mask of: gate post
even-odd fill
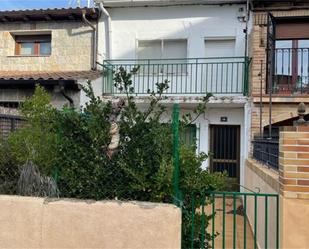
[[[173,107],[173,112],[172,116],[173,120],[172,119],[173,139],[173,194],[174,204],[178,206],[180,206],[181,199],[181,195],[179,187],[179,177],[180,173],[179,164],[179,104],[174,104]]]
[[[309,220],[309,139],[309,126],[296,126],[292,127],[286,127],[280,132],[279,151],[279,166],[280,200],[280,216],[281,244],[282,248],[309,248],[308,226]]]

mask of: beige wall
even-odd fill
[[[91,28],[80,21],[65,22],[45,21],[47,22],[27,23],[18,23],[0,24],[0,71],[71,71],[91,70],[91,42],[92,32]],[[52,37],[52,54],[49,56],[39,56],[35,57],[15,56],[15,42],[12,34],[20,32],[46,32],[51,31]]]
[[[308,229],[309,219],[309,200],[293,199],[283,198],[285,199],[281,202],[282,208],[281,206],[282,213],[281,217],[283,217],[281,223],[285,225],[282,228],[282,239],[281,248],[288,249],[305,249],[309,248],[309,233]]]
[[[107,201],[100,202],[69,200],[52,200],[39,198],[8,196],[0,196],[0,248],[55,248],[59,249],[63,248],[67,249],[72,248],[105,248],[111,249],[122,248],[131,249],[180,248],[181,238],[181,210],[173,205],[137,202],[129,202]]]
[[[278,194],[279,190],[279,177],[277,173],[261,165],[255,161],[250,159],[246,161],[245,174],[245,187],[253,191],[262,193],[273,194]],[[268,244],[269,248],[275,248],[276,244],[276,209],[276,198],[272,197],[268,197]],[[258,197],[257,202],[257,240],[259,248],[264,248],[265,234],[265,197]],[[247,216],[253,230],[254,224],[254,197],[247,197]]]

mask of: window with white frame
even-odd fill
[[[206,39],[205,42],[205,56],[206,58],[211,57],[231,57],[235,56],[235,39]]]
[[[155,74],[160,73],[168,74],[185,73],[186,71],[187,45],[187,40],[179,39],[181,40],[142,40],[138,41],[138,45],[137,54],[139,60],[141,64],[150,64],[147,68],[147,73],[151,73]]]
[[[210,38],[205,40],[204,46],[205,50],[204,52],[205,58],[202,63],[205,63],[204,76],[205,82],[207,82],[207,87],[211,92],[216,91],[220,88],[222,92],[234,91],[238,91],[237,85],[241,85],[238,82],[238,76],[243,74],[243,67],[238,63],[236,57],[234,63],[231,57],[235,57],[235,43],[235,39],[231,38]]]

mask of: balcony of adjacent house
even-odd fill
[[[309,40],[281,40],[276,42],[276,48],[274,52],[274,70],[272,92],[276,94],[284,96],[295,95],[309,95]]]
[[[179,58],[157,59],[148,58],[146,59],[122,60],[108,60],[104,61],[104,95],[120,95],[124,93],[113,85],[113,73],[121,67],[128,71],[138,67],[138,72],[132,76],[132,86],[136,95],[139,96],[147,95],[149,92],[156,91],[156,84],[168,80],[169,88],[166,90],[165,95],[176,96],[205,96],[208,92],[217,95],[227,95],[231,96],[236,95],[246,95],[248,81],[246,63],[248,63],[245,57],[213,57],[209,58]]]

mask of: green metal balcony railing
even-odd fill
[[[170,95],[205,95],[206,93],[221,94],[240,94],[247,95],[248,89],[248,68],[249,60],[245,57],[220,57],[222,58],[168,59],[118,60],[105,60],[103,64],[104,70],[103,94],[108,95],[113,95],[122,94],[122,92],[115,88],[113,84],[113,75],[116,70],[121,67],[130,70],[139,65],[139,70],[137,74],[133,75],[133,81],[134,93],[137,95],[147,94],[148,90],[152,91],[156,91],[156,83],[160,83],[169,80],[169,88],[165,94]]]

